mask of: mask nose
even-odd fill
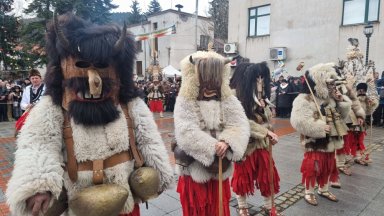
[[[91,69],[87,71],[88,73],[88,78],[90,94],[96,96],[100,96],[102,92],[102,80],[97,71],[92,69]]]

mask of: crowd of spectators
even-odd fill
[[[303,83],[303,78],[301,77],[289,77],[286,79],[282,76],[280,76],[279,79],[272,83],[271,84],[271,102],[275,104],[276,106],[276,117],[285,118],[289,118],[292,108],[292,103],[293,101],[301,91]]]
[[[179,91],[181,82],[181,78],[168,78],[160,82],[162,88],[160,88],[162,92],[161,93],[165,96],[162,98],[163,102],[163,107],[164,111],[169,112],[173,112],[176,99],[177,96]],[[149,81],[140,80],[135,82],[135,83],[138,88],[139,93],[140,91],[140,96],[149,106],[149,101],[148,96],[150,92],[150,91],[154,84],[150,81]]]
[[[378,126],[383,126],[384,124],[384,72],[383,70],[380,77],[379,74],[380,73],[375,73],[375,75],[374,77],[378,93],[378,94],[380,98],[378,107],[373,114],[373,125]]]
[[[29,80],[30,79],[20,80],[22,79],[16,80],[4,80],[0,79],[0,122],[7,121],[12,121],[16,120],[22,115],[22,111],[20,105],[20,103],[22,99],[22,94],[25,88],[31,84]]]

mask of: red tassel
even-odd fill
[[[29,111],[25,111],[27,112],[24,112],[22,116],[16,121],[15,126],[16,132],[20,131],[25,122],[27,117],[28,117],[29,113]]]
[[[273,216],[277,216],[277,212],[275,207],[272,207],[270,211],[270,214],[268,215]]]
[[[119,216],[140,216],[140,209],[138,204],[135,204],[134,206],[134,210],[133,208],[132,212],[129,213],[119,214]]]

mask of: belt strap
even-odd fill
[[[135,168],[138,168],[143,166],[144,162],[143,158],[141,154],[138,150],[136,144],[134,131],[134,127],[133,120],[130,116],[128,110],[128,105],[126,104],[121,104],[122,109],[125,115],[125,117],[127,121],[129,136],[129,140],[130,150],[132,154],[135,161],[134,164]]]
[[[67,150],[67,167],[69,178],[70,178],[72,182],[76,182],[78,177],[78,173],[77,172],[78,168],[77,163],[74,152],[74,143],[73,139],[72,130],[70,123],[70,119],[68,114],[65,110],[64,113],[63,133],[63,135],[64,140]]]
[[[112,167],[124,162],[132,160],[132,157],[130,152],[128,151],[124,151],[119,153],[118,153],[102,161],[102,168],[105,169]],[[78,163],[78,171],[88,171],[92,170],[95,171],[93,161],[86,161],[84,162]]]

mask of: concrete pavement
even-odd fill
[[[348,177],[341,174],[342,189],[330,189],[340,200],[337,204],[320,197],[318,198],[319,204],[317,207],[310,206],[302,199],[303,195],[303,188],[300,183],[301,179],[300,167],[303,154],[299,142],[298,134],[291,128],[288,119],[275,119],[274,122],[277,133],[281,136],[279,142],[274,148],[274,158],[281,178],[280,187],[280,193],[274,198],[278,208],[286,215],[309,215],[313,216],[322,215],[349,215],[374,216],[384,215],[384,171],[384,156],[383,152],[384,140],[384,128],[373,128],[373,144],[368,147],[373,149],[371,156],[373,163],[367,167],[359,165],[352,165],[353,175]],[[6,183],[10,176],[13,164],[13,153],[15,150],[15,141],[13,137],[13,123],[0,123],[0,216],[5,216],[9,214],[9,210],[5,204],[4,192],[6,188]],[[144,203],[141,206],[141,216],[154,216],[171,215],[178,216],[182,215],[181,207],[176,189],[174,188],[166,191],[158,198],[149,202],[147,210]],[[155,114],[156,120],[170,156],[170,160],[174,163],[174,159],[170,149],[170,142],[173,136],[173,119],[171,113],[166,113],[164,118],[160,118]],[[255,196],[249,198],[250,211],[252,215],[264,215],[260,208],[263,199],[258,192]],[[231,202],[231,215],[236,215],[236,200],[233,195]],[[369,143],[367,135],[366,147]]]

